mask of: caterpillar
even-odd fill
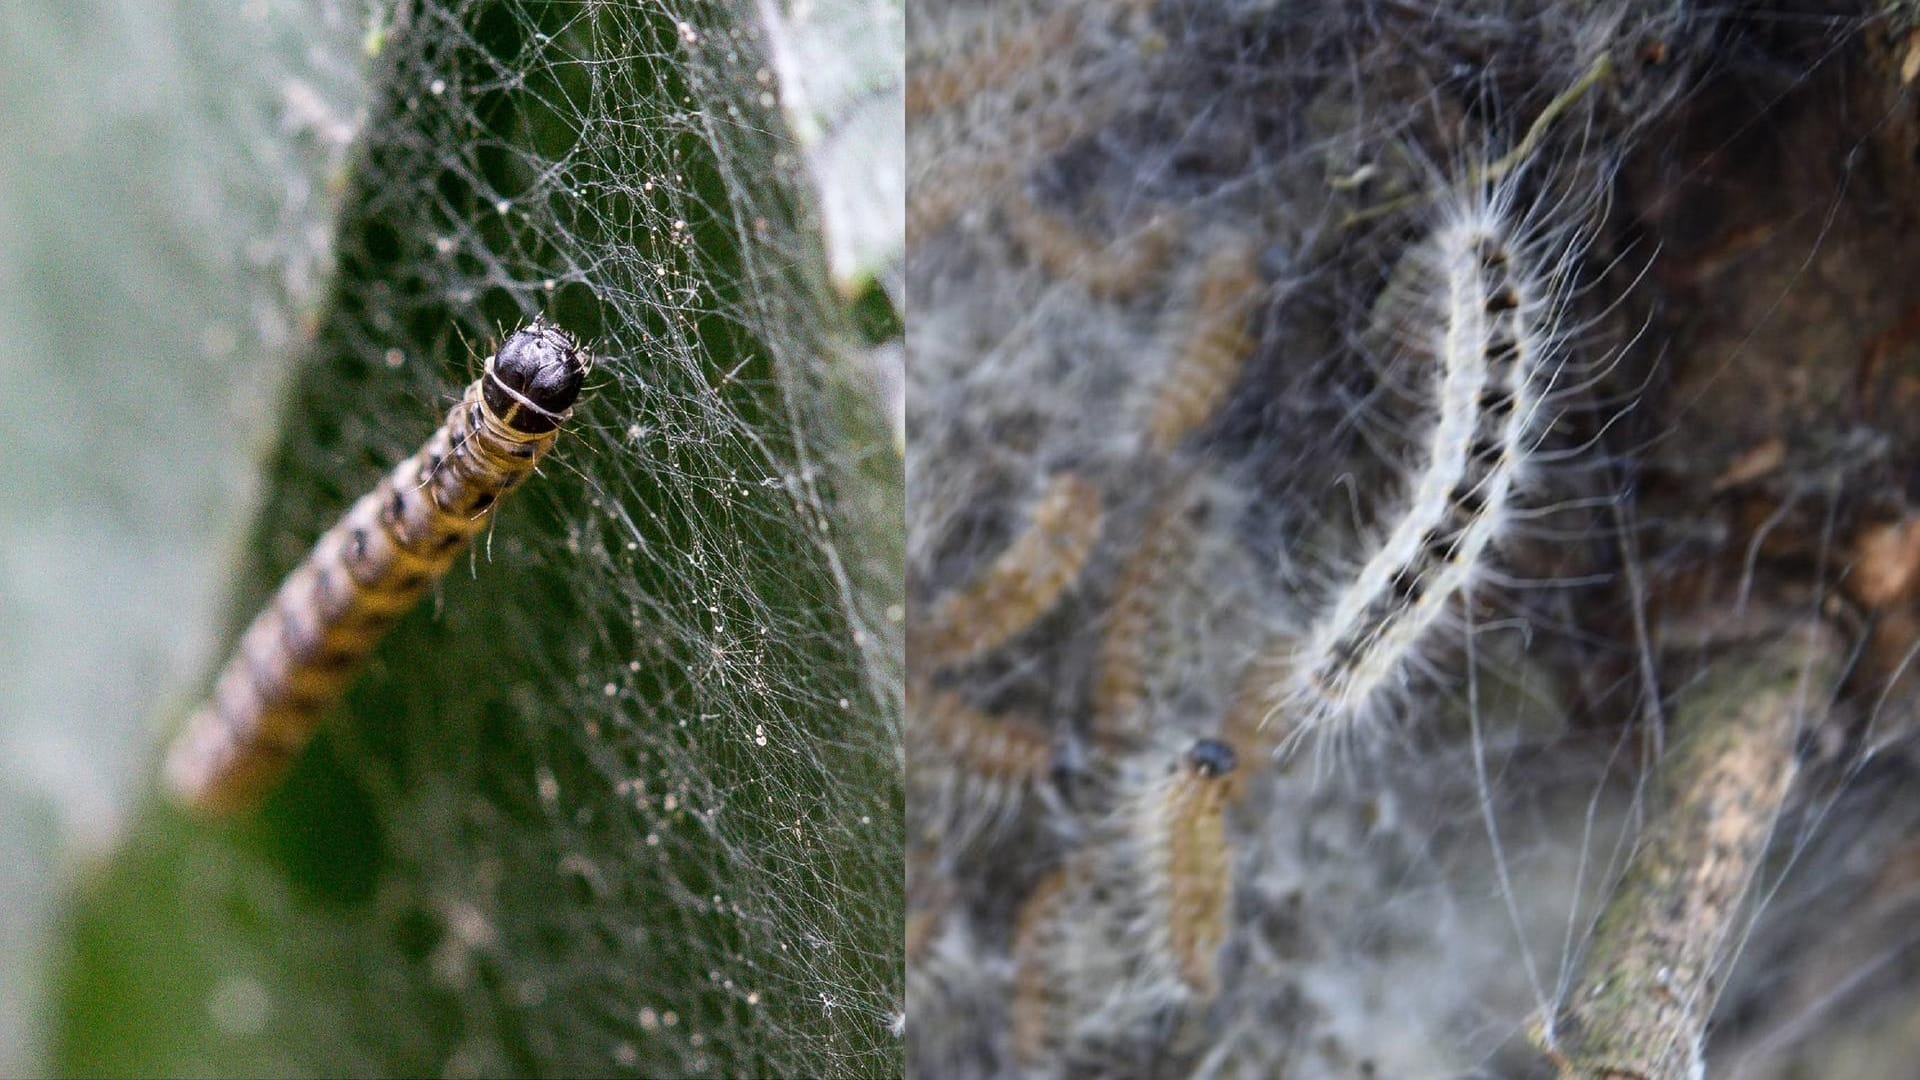
[[[1156,452],[1167,453],[1212,418],[1233,388],[1256,344],[1247,324],[1267,287],[1251,244],[1231,240],[1208,257],[1194,285],[1190,309],[1184,320],[1184,337],[1157,392],[1147,424],[1148,444]]]
[[[1054,281],[1074,281],[1094,297],[1125,300],[1146,287],[1173,254],[1180,231],[1178,215],[1170,211],[1155,216],[1121,236],[1111,237],[1082,229],[1035,204],[1030,197],[1016,192],[1008,197],[1000,209],[1010,236],[1025,252],[1029,260]]]
[[[1268,762],[1289,734],[1285,727],[1272,721],[1272,716],[1284,706],[1283,695],[1289,684],[1295,658],[1292,641],[1283,635],[1264,645],[1243,667],[1233,697],[1219,725],[1219,738],[1255,763]],[[1230,791],[1230,800],[1237,801],[1245,794],[1248,784],[1237,772]]]
[[[1074,0],[1046,14],[1014,5],[983,9],[986,18],[965,19],[953,16],[968,5],[932,3],[916,9],[912,28],[915,39],[904,94],[905,114],[915,125],[932,114],[973,107],[996,91],[1011,95],[1022,82],[1047,84],[1076,69],[1060,63],[1061,57],[1106,44],[1102,39],[1118,32],[1125,20],[1151,7],[1150,0],[1090,3],[1085,0]]]
[[[1027,795],[1046,780],[1054,758],[1052,737],[1042,726],[1017,716],[996,717],[975,709],[954,692],[921,685],[910,692],[914,723],[912,770],[918,808],[929,809],[927,827],[949,849],[959,849],[975,836],[991,834],[1010,822]]]
[[[1137,755],[1136,763],[1152,762],[1151,773],[1130,776],[1102,840],[1071,855],[1063,867],[1042,879],[1018,910],[1012,949],[1014,972],[1011,1025],[1016,1059],[1030,1066],[1048,1058],[1098,1056],[1132,1042],[1143,1027],[1160,1023],[1169,1013],[1210,1002],[1219,992],[1219,955],[1229,929],[1233,852],[1226,832],[1226,815],[1237,754],[1223,741],[1202,737],[1168,761],[1164,744]]]
[[[1011,1039],[1015,1060],[1029,1067],[1043,1060],[1061,1037],[1061,973],[1058,966],[1069,881],[1069,869],[1061,866],[1045,875],[1022,901],[1017,914],[1013,945],[1014,979],[1010,1015]]]
[[[1508,499],[1531,450],[1544,385],[1551,377],[1546,297],[1520,264],[1497,201],[1478,201],[1456,209],[1427,242],[1410,253],[1404,290],[1390,286],[1386,300],[1391,307],[1408,294],[1416,299],[1402,325],[1415,331],[1414,351],[1435,364],[1434,417],[1407,503],[1366,562],[1315,621],[1293,666],[1297,695],[1307,702],[1303,724],[1352,722],[1408,660],[1450,601],[1468,587],[1490,545],[1510,519]]]
[[[999,130],[973,135],[955,135],[957,146],[935,154],[930,151],[908,154],[916,173],[909,181],[905,212],[905,229],[910,244],[931,239],[954,221],[999,197],[1036,161],[1068,144],[1084,127],[1087,112],[1100,113],[1108,106],[1089,101],[1081,111],[1065,110],[1033,118],[1014,136]]]
[[[918,966],[934,943],[953,901],[952,883],[930,865],[932,859],[925,847],[914,847],[909,853],[907,862],[908,914],[903,937],[905,959],[909,965]]]
[[[519,485],[553,445],[582,387],[591,355],[565,331],[539,317],[505,341],[422,449],[399,465],[325,534],[252,623],[217,680],[210,700],[193,716],[166,756],[165,781],[177,799],[206,813],[238,812],[255,806],[277,785],[380,638],[452,564],[463,546],[487,525],[499,498]]]
[[[1217,955],[1226,935],[1231,894],[1231,859],[1225,827],[1225,813],[1238,758],[1232,746],[1220,740],[1205,738],[1194,741],[1171,772],[1132,807],[1134,836],[1142,858],[1138,870],[1146,898],[1141,948],[1156,959],[1169,960],[1183,987],[1204,1001],[1218,990]]]
[[[943,51],[959,53],[955,60],[944,64],[918,65],[907,81],[904,94],[907,115],[916,120],[935,112],[962,106],[984,91],[1040,69],[1040,65],[1063,49],[1070,48],[1080,23],[1081,10],[1068,8],[1026,25],[1019,24],[996,40],[968,43],[976,47],[971,52],[956,43],[943,43]]]
[[[1068,470],[1056,474],[1035,508],[1030,523],[974,581],[940,599],[931,622],[910,643],[915,662],[945,667],[971,660],[997,648],[1052,610],[1085,566],[1102,531],[1102,494],[1093,484]]]
[[[1048,14],[998,10],[969,32],[954,25],[961,21],[942,9],[962,10],[966,5],[929,4],[924,18],[910,20],[916,54],[958,54],[945,63],[911,62],[904,98],[908,124],[910,172],[905,219],[909,247],[935,236],[965,214],[998,201],[1006,189],[1039,162],[1091,131],[1123,105],[1118,85],[1138,75],[1142,50],[1158,38],[1135,20],[1152,5],[1142,0],[1095,4],[1076,0]],[[1065,55],[1085,55],[1088,66],[1059,64]],[[1066,257],[1078,253],[1075,241],[1056,239]],[[1147,255],[1141,269],[1150,271],[1160,256]]]
[[[948,164],[930,169],[911,183],[907,200],[904,229],[910,245],[918,244],[939,233],[980,199],[980,191],[997,189],[1005,184],[1013,169],[1005,162],[966,159],[956,164]]]
[[[1170,493],[1150,509],[1138,543],[1119,568],[1100,643],[1098,673],[1092,686],[1094,742],[1106,750],[1116,752],[1132,748],[1149,729],[1144,714],[1151,639],[1180,552],[1193,544],[1193,530],[1184,516],[1188,508],[1178,493]]]

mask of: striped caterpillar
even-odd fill
[[[1177,215],[1169,211],[1153,218],[1119,236],[1108,236],[1105,231],[1089,231],[1037,205],[1023,193],[1013,193],[1001,205],[1002,217],[1011,237],[1050,280],[1075,282],[1095,297],[1126,300],[1146,287],[1173,255],[1181,231]]]
[[[1151,5],[1141,0],[1101,3],[1074,0],[1047,14],[1021,10],[1025,5],[1002,6],[967,30],[959,13],[974,5],[930,4],[916,11],[914,38],[925,38],[925,46],[916,46],[904,95],[909,140],[906,233],[910,246],[934,236],[971,212],[995,203],[1036,164],[1090,130],[1121,106],[1116,83],[1137,71],[1141,38],[1150,37],[1134,20]],[[1075,270],[1108,279],[1121,292],[1160,263],[1168,241],[1156,227],[1144,236],[1136,274],[1082,263]],[[1075,263],[1084,243],[1070,229],[1044,220],[1037,211],[1021,219],[1051,256]],[[1082,57],[1082,63],[1061,64],[1066,56]],[[1016,215],[1024,201],[1015,199]]]
[[[1219,738],[1256,764],[1268,761],[1287,740],[1291,732],[1281,724],[1269,719],[1285,702],[1276,699],[1276,689],[1287,688],[1294,660],[1291,640],[1281,637],[1265,644],[1243,667],[1230,703],[1219,725]],[[1229,797],[1236,801],[1245,795],[1249,786],[1242,777],[1236,776]]]
[[[169,751],[164,772],[174,796],[195,809],[212,813],[241,811],[256,806],[281,779],[380,638],[450,566],[468,541],[485,527],[499,498],[519,485],[552,446],[580,391],[591,357],[561,328],[538,318],[508,338],[423,448],[398,466],[327,532],[250,626],[216,683],[211,700],[195,714]]]
[[[1100,644],[1098,672],[1092,687],[1095,743],[1108,752],[1122,752],[1135,746],[1150,727],[1144,712],[1148,693],[1148,667],[1153,632],[1181,550],[1194,542],[1193,527],[1183,516],[1189,509],[1177,493],[1165,496],[1149,510],[1139,542],[1120,567]]]
[[[1031,1066],[1041,1061],[1056,1048],[1062,1037],[1060,1008],[1062,994],[1059,950],[1064,946],[1063,934],[1070,879],[1068,867],[1056,868],[1038,882],[1022,902],[1018,912],[1012,949],[1015,970],[1010,1012],[1012,1047],[1016,1061]]]
[[[1191,306],[1184,318],[1184,338],[1177,346],[1170,368],[1158,389],[1147,424],[1149,446],[1157,452],[1168,453],[1211,420],[1228,397],[1257,344],[1248,325],[1269,284],[1260,275],[1255,249],[1245,241],[1229,240],[1208,256],[1192,289]]]
[[[1020,25],[997,39],[969,42],[974,48],[947,42],[941,51],[959,54],[955,60],[944,64],[917,64],[905,87],[905,106],[908,117],[918,120],[934,112],[960,107],[982,92],[1032,72],[1053,55],[1071,46],[1080,24],[1081,10],[1070,7],[1027,25]]]
[[[1302,720],[1306,725],[1352,722],[1403,667],[1453,598],[1467,591],[1489,547],[1510,520],[1509,497],[1533,445],[1544,386],[1552,379],[1550,320],[1553,297],[1521,267],[1497,200],[1460,206],[1409,258],[1406,277],[1385,298],[1390,306],[1409,296],[1414,303],[1399,322],[1415,332],[1414,351],[1435,365],[1433,421],[1407,503],[1369,558],[1314,624],[1292,666],[1292,697],[1308,703]]]

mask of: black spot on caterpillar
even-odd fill
[[[516,486],[552,446],[580,391],[591,356],[568,333],[538,317],[506,340],[422,450],[401,463],[319,540],[309,557],[286,578],[273,599],[254,620],[216,684],[215,693],[176,740],[164,765],[167,784],[179,800],[204,812],[233,812],[253,807],[277,784],[380,637],[451,565],[461,547],[485,527],[500,494]]]

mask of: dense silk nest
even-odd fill
[[[1617,1069],[1624,1075],[1880,1075],[1866,1060],[1920,1003],[1906,951],[1913,813],[1894,796],[1913,771],[1901,675],[1916,632],[1909,493],[1920,446],[1911,301],[1888,282],[1913,264],[1916,41],[1906,11],[1833,4],[1786,9],[1670,3],[1058,3],[923,5],[908,39],[909,1061],[921,1075],[1518,1076]],[[1872,923],[1836,924],[1835,908],[1873,895]]]

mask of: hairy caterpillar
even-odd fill
[[[1001,209],[1010,237],[1023,248],[1029,259],[1054,280],[1075,282],[1095,297],[1125,299],[1146,286],[1173,255],[1180,230],[1176,213],[1162,213],[1122,236],[1109,238],[1105,233],[1084,231],[1039,206],[1022,193],[1008,196]]]
[[[1100,44],[1103,34],[1110,34],[1127,18],[1150,7],[1148,0],[1121,0],[1117,3],[1090,3],[1085,0],[1072,0],[1050,12],[1027,10],[1025,4],[983,8],[986,18],[964,16],[967,5],[934,3],[916,11],[916,36],[931,39],[914,47],[904,94],[906,116],[916,122],[938,112],[972,107],[996,90],[1006,93],[1010,83],[1056,81],[1074,69],[1060,62],[1062,57]]]
[[[1141,711],[1145,701],[1149,642],[1177,552],[1193,543],[1193,530],[1183,516],[1188,508],[1177,494],[1169,494],[1151,508],[1138,543],[1121,566],[1107,611],[1105,628],[1100,644],[1098,673],[1093,684],[1093,733],[1096,742],[1109,750],[1129,749],[1145,733],[1147,722]]]
[[[1061,994],[1058,950],[1061,946],[1062,921],[1068,896],[1069,870],[1063,866],[1052,871],[1037,883],[1019,906],[1012,952],[1015,968],[1011,1012],[1011,1033],[1015,1060],[1030,1065],[1041,1061],[1058,1038],[1061,1018],[1058,1006]]]
[[[1219,725],[1220,738],[1255,762],[1266,761],[1290,734],[1282,725],[1272,722],[1271,717],[1284,703],[1281,696],[1287,686],[1293,669],[1294,649],[1291,639],[1283,637],[1262,646],[1261,651],[1248,661],[1242,670],[1233,697]],[[1237,801],[1245,792],[1247,785],[1237,773],[1229,797]]]
[[[1030,523],[975,580],[941,599],[923,633],[917,634],[910,646],[917,663],[941,667],[968,661],[993,650],[1049,612],[1082,571],[1101,533],[1102,497],[1097,487],[1073,472],[1058,472],[1035,507]]]
[[[959,163],[930,170],[912,184],[907,201],[904,232],[912,244],[918,244],[944,229],[956,217],[976,204],[981,191],[996,189],[1004,185],[1011,169],[1005,163],[964,159]]]
[[[907,871],[908,883],[909,912],[903,937],[905,956],[909,964],[916,964],[924,958],[938,934],[953,900],[952,884],[926,864],[930,861],[925,848],[916,848],[909,854]]]
[[[917,69],[906,81],[905,104],[908,117],[918,119],[932,113],[964,105],[979,93],[1030,72],[1060,50],[1071,46],[1080,22],[1081,10],[1070,7],[1027,25],[1017,25],[997,39],[978,43],[976,52],[963,52],[952,62]],[[949,44],[948,51],[961,51]]]
[[[1185,334],[1154,400],[1147,427],[1148,443],[1154,450],[1165,453],[1210,420],[1231,391],[1256,343],[1247,326],[1256,304],[1266,289],[1252,246],[1243,242],[1229,242],[1208,257],[1198,276],[1183,327]]]
[[[1406,278],[1385,297],[1389,304],[1412,298],[1400,325],[1414,335],[1413,350],[1434,365],[1433,419],[1407,501],[1377,547],[1312,627],[1294,664],[1295,691],[1307,704],[1305,724],[1351,722],[1406,663],[1450,601],[1467,589],[1488,548],[1510,519],[1509,497],[1534,442],[1544,384],[1551,380],[1551,291],[1528,275],[1498,200],[1474,200],[1455,207],[1429,240],[1410,253]]]
[[[935,821],[950,819],[938,839],[950,847],[958,847],[977,834],[994,832],[1017,809],[1025,793],[1046,779],[1053,760],[1052,740],[1042,727],[1016,717],[995,717],[975,709],[954,693],[922,685],[912,690],[917,751],[911,763],[917,793],[948,813],[928,816]]]
[[[539,318],[507,339],[421,451],[398,466],[327,532],[250,626],[215,685],[211,701],[195,714],[168,754],[165,778],[178,799],[205,812],[229,812],[252,808],[277,784],[380,637],[448,569],[466,543],[487,525],[498,499],[521,483],[553,444],[582,387],[590,356],[564,330]]]
[[[1232,747],[1219,739],[1196,740],[1173,770],[1133,807],[1133,827],[1144,866],[1139,868],[1141,886],[1147,893],[1142,950],[1167,958],[1187,990],[1204,999],[1217,992],[1217,953],[1226,936],[1231,892],[1231,860],[1225,828],[1225,810],[1238,757]]]
[[[944,230],[955,218],[996,203],[1031,167],[1092,129],[1122,105],[1115,86],[1136,72],[1143,40],[1154,37],[1131,23],[1148,5],[1139,0],[1097,5],[1077,0],[1048,14],[1003,9],[966,30],[963,5],[930,5],[916,25],[936,51],[956,54],[945,63],[911,63],[905,92],[911,171],[907,192],[906,233],[911,247]],[[1052,234],[1066,257],[1076,256],[1082,246],[1065,231]],[[1140,269],[1150,272],[1158,254],[1144,254]],[[1059,63],[1067,53],[1082,57],[1086,66]],[[1149,247],[1163,243],[1156,229],[1142,240]],[[1020,117],[1017,123],[1004,122],[1009,110]],[[943,32],[960,39],[940,42]],[[1125,289],[1124,273],[1115,283]]]
[[[1106,839],[1072,855],[1034,888],[1018,910],[1012,952],[1015,967],[1011,1022],[1016,1059],[1031,1066],[1074,1046],[1078,1052],[1130,1043],[1155,1014],[1209,1001],[1219,992],[1218,957],[1229,927],[1233,859],[1224,821],[1237,754],[1217,739],[1198,739],[1163,770],[1165,747],[1149,748],[1135,759],[1155,762],[1152,776],[1136,775],[1118,801]]]

